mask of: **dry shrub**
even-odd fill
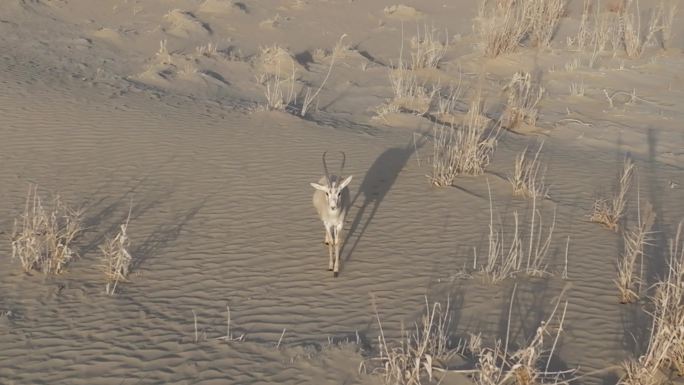
[[[516,72],[511,80],[502,90],[508,94],[506,109],[503,114],[502,121],[502,126],[511,129],[516,129],[524,124],[534,127],[536,124],[538,113],[537,106],[543,96],[544,92],[543,87],[533,84],[530,73],[524,72]]]
[[[265,87],[264,92],[266,99],[266,108],[269,110],[279,110],[284,111],[291,108],[296,101],[296,96],[295,85],[298,65],[288,51],[276,45],[262,48],[257,60],[260,73],[257,77],[257,82]]]
[[[619,13],[620,17],[620,30],[626,53],[630,57],[639,57],[642,53],[645,47],[653,44],[656,33],[662,29],[663,15],[664,8],[658,7],[652,10],[645,35],[642,34],[641,19],[639,4],[639,0],[626,0],[626,5],[623,12]]]
[[[668,273],[665,279],[655,284],[655,295],[651,298],[653,309],[650,313],[652,317],[651,333],[648,346],[645,353],[637,359],[631,359],[623,363],[625,373],[618,384],[625,385],[657,385],[669,383],[669,379],[664,370],[675,369],[681,376],[684,371],[684,243],[682,237],[682,222],[680,222],[675,238],[670,240],[670,256]]]
[[[417,35],[412,38],[411,43],[413,50],[411,54],[411,69],[433,68],[437,68],[441,60],[445,54],[448,46],[448,33],[444,43],[440,41],[435,29],[424,26],[422,36],[419,28],[417,31]]]
[[[481,42],[485,56],[492,57],[496,57],[502,54],[510,53],[516,51],[528,34],[530,26],[526,16],[525,7],[521,5],[525,2],[515,0],[502,2],[489,0],[481,0],[475,27],[477,32],[480,36]]]
[[[425,83],[420,83],[414,72],[408,68],[400,61],[397,69],[390,69],[388,74],[394,95],[393,99],[389,103],[389,111],[396,112],[407,111],[415,113],[419,115],[424,115],[428,113],[432,105],[433,100],[439,91],[439,87],[433,86],[429,88]]]
[[[634,228],[627,230],[623,233],[624,247],[623,255],[618,260],[617,264],[618,272],[618,276],[615,282],[620,292],[620,303],[631,303],[639,299],[639,291],[636,286],[641,284],[641,274],[636,272],[636,263],[639,258],[643,267],[644,250],[650,239],[651,231],[655,218],[652,205],[650,203],[645,206],[643,214],[639,212],[637,224]]]
[[[102,266],[106,282],[105,290],[107,294],[112,295],[114,294],[117,286],[120,281],[126,281],[130,270],[130,266],[132,262],[132,257],[128,250],[130,245],[130,240],[127,235],[127,229],[130,217],[129,213],[129,217],[124,224],[121,224],[119,232],[115,237],[108,239],[100,247],[102,254]]]
[[[622,0],[609,2],[607,8],[609,12],[604,13],[600,7],[596,7],[596,11],[591,15],[591,0],[585,0],[583,12],[577,37],[568,38],[568,46],[576,48],[581,51],[591,49],[595,56],[611,48],[614,56],[622,49],[630,57],[640,57],[646,47],[654,45],[659,34],[662,48],[667,49],[671,39],[672,27],[677,8],[677,2],[668,0],[661,0],[656,7],[652,9],[646,27],[642,28],[641,12],[638,0]]]
[[[441,126],[435,130],[432,164],[433,168],[430,179],[432,184],[440,187],[451,186],[457,175],[481,175],[488,165],[496,145],[499,131],[498,129],[488,129],[488,120],[480,114],[480,103],[477,101],[472,103],[465,123],[457,128],[450,126]]]
[[[31,185],[28,190],[25,208],[20,220],[15,220],[12,238],[12,258],[18,258],[24,271],[28,273],[32,270],[40,271],[46,274],[58,274],[63,272],[65,267],[77,254],[73,247],[73,242],[81,231],[81,211],[72,209],[62,202],[59,196],[55,196],[50,207],[43,207],[41,199],[38,194],[36,185]]]
[[[381,374],[386,384],[399,385],[419,385],[424,379],[432,380],[435,372],[443,362],[447,360],[457,352],[449,347],[450,311],[450,305],[448,301],[444,309],[438,301],[430,305],[426,297],[426,310],[419,323],[415,322],[415,327],[408,330],[402,329],[402,337],[399,343],[395,344],[386,340],[377,308],[373,303],[380,332],[378,337],[379,355],[362,363],[362,368],[372,367],[371,373]]]
[[[506,385],[569,384],[576,379],[572,377],[577,370],[557,371],[549,371],[550,362],[563,329],[563,325],[568,303],[565,302],[561,313],[559,313],[560,300],[546,321],[541,322],[533,338],[526,344],[514,351],[508,352],[510,329],[510,310],[509,314],[509,323],[505,342],[496,339],[493,347],[482,347],[482,340],[479,335],[472,338],[469,344],[469,352],[477,362],[475,374],[473,378],[476,385]],[[550,344],[546,336],[552,336],[555,331],[555,337]],[[544,358],[548,350],[548,357],[544,366]],[[512,307],[514,297],[510,302]],[[516,292],[514,287],[513,296]]]
[[[627,203],[627,194],[631,185],[632,177],[635,165],[630,158],[625,158],[623,169],[619,177],[619,184],[616,191],[611,199],[600,198],[595,201],[592,213],[590,217],[591,222],[599,223],[612,230],[617,231],[625,211]]]
[[[528,0],[527,5],[527,16],[530,21],[530,40],[534,46],[543,47],[549,47],[552,38],[556,30],[560,19],[563,15],[565,11],[565,0]]]
[[[476,22],[476,28],[481,39],[485,55],[491,57],[513,52],[526,41],[537,47],[548,47],[557,27],[560,17],[565,13],[565,0],[507,0],[503,1],[481,0],[478,12],[478,18]]]
[[[516,157],[515,170],[513,176],[509,180],[513,188],[514,195],[530,198],[544,198],[548,197],[548,188],[545,184],[545,173],[546,169],[542,167],[539,159],[539,155],[543,146],[543,141],[532,159],[527,158],[528,147]]]
[[[520,272],[533,276],[542,276],[548,274],[546,259],[550,246],[556,222],[555,208],[552,221],[545,233],[541,211],[537,209],[536,198],[532,197],[529,231],[526,244],[519,230],[519,217],[517,211],[513,212],[514,225],[512,234],[507,243],[502,224],[495,227],[493,205],[491,195],[491,190],[489,190],[490,208],[490,220],[486,263],[480,268],[484,274],[493,284],[511,277]],[[475,251],[475,266],[477,266],[478,255]]]

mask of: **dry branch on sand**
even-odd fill
[[[15,220],[12,238],[12,258],[18,258],[25,273],[34,270],[40,271],[46,274],[58,274],[64,271],[65,266],[78,255],[72,245],[74,240],[81,233],[81,211],[72,209],[62,202],[59,196],[54,197],[51,207],[44,208],[38,194],[36,185],[31,185],[28,191],[25,208],[20,220]]]
[[[626,208],[627,200],[627,194],[631,185],[632,177],[635,165],[630,158],[625,158],[623,169],[619,177],[619,184],[616,191],[611,199],[600,198],[595,201],[590,219],[591,222],[599,223],[612,230],[617,232]]]

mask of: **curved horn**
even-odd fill
[[[329,181],[329,172],[327,167],[326,158],[327,151],[325,151],[322,156],[322,160],[325,173],[325,176],[328,181]]]
[[[344,174],[343,173],[344,168],[346,161],[346,155],[344,151],[340,151],[340,152],[342,155],[342,161],[340,171],[340,175]]]

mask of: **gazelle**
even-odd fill
[[[347,187],[352,179],[352,175],[342,179],[341,176],[329,174],[326,162],[326,151],[322,155],[325,174],[317,183],[310,183],[312,187],[316,189],[313,195],[313,204],[320,218],[323,222],[325,229],[325,244],[328,245],[329,257],[329,270],[333,272],[333,276],[338,277],[339,269],[340,234],[344,224],[344,220],[350,206],[350,195]],[[341,152],[343,157],[340,173],[342,172],[346,158],[344,152]]]

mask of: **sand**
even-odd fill
[[[640,58],[605,55],[593,69],[586,65],[587,55],[568,50],[564,41],[577,31],[582,4],[572,1],[549,50],[523,47],[514,53],[484,60],[472,27],[478,7],[471,1],[272,1],[170,0],[166,1],[6,0],[0,9],[0,232],[0,384],[377,384],[383,379],[359,370],[360,363],[377,353],[379,330],[372,303],[374,297],[387,339],[398,339],[402,326],[419,320],[427,300],[451,303],[453,341],[479,331],[488,339],[505,338],[512,288],[518,285],[510,319],[511,337],[517,345],[527,342],[561,296],[569,301],[562,339],[554,354],[554,369],[579,368],[582,384],[614,384],[621,374],[616,365],[641,353],[650,322],[639,304],[619,305],[614,265],[623,248],[621,236],[587,220],[596,196],[611,192],[626,153],[637,163],[639,199],[652,203],[657,215],[653,245],[648,248],[647,279],[650,284],[663,272],[668,240],[684,216],[684,91],[684,25],[678,13],[670,48],[648,47]],[[409,47],[411,37],[426,24],[450,40],[440,68],[420,76],[445,83],[461,78],[465,91],[459,101],[464,108],[478,86],[485,92],[485,115],[497,120],[507,102],[501,89],[516,71],[535,71],[546,90],[534,132],[503,132],[486,175],[457,177],[454,187],[438,189],[430,185],[433,121],[410,113],[391,113],[379,118],[376,109],[393,96],[387,71]],[[530,201],[513,196],[508,180],[517,153],[542,141],[550,198],[536,204],[549,221],[555,209],[557,221],[549,259],[549,275],[542,278],[517,277],[495,284],[460,274],[473,264],[473,248],[485,250],[489,228],[489,183],[496,219],[510,228],[514,209],[527,224]],[[84,208],[84,231],[77,244],[79,255],[62,275],[25,274],[11,255],[11,233],[30,184],[38,184],[41,195],[58,194],[71,205]],[[321,153],[329,150],[331,168],[338,168],[337,150],[346,152],[345,174],[354,175],[340,277],[328,273],[322,225],[311,204],[311,183],[322,176]],[[266,109],[261,74],[297,71],[297,84],[317,89],[327,74],[335,44],[343,34],[347,48],[337,53],[331,74],[308,117]],[[105,294],[98,247],[127,218],[135,263],[130,277],[112,297]],[[285,68],[267,61],[263,49],[277,45],[284,50]],[[628,223],[636,221],[637,184],[629,194]],[[231,333],[245,340],[225,342],[227,305],[231,313]],[[567,279],[561,278],[566,238],[570,237]],[[470,382],[463,374],[446,374],[442,384]],[[584,96],[570,96],[572,82],[584,84]],[[644,11],[657,1],[641,1]]]

